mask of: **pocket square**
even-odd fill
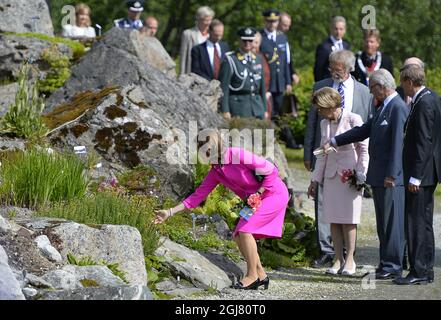
[[[386,120],[382,120],[384,121],[379,125],[384,126],[388,125],[388,122]]]

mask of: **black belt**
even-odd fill
[[[235,93],[230,93],[230,95],[250,95],[254,94],[255,95],[259,95],[259,92],[243,92],[237,93],[239,92],[233,92]]]

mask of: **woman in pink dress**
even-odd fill
[[[356,236],[356,227],[360,222],[362,199],[363,190],[359,191],[341,180],[342,172],[346,170],[356,170],[357,181],[364,182],[369,162],[368,149],[368,140],[361,142],[338,147],[335,152],[329,152],[318,156],[312,178],[311,184],[308,190],[308,195],[315,196],[315,182],[323,184],[323,223],[331,223],[331,234],[336,258],[333,266],[325,272],[332,274],[355,275],[356,266],[353,255],[355,250]],[[327,143],[335,136],[345,132],[357,126],[361,126],[363,122],[359,115],[349,112],[343,112],[341,105],[341,96],[336,90],[328,87],[319,90],[314,94],[313,105],[317,107],[320,115],[324,118],[321,122],[321,146]],[[344,243],[347,251],[345,262],[343,251]]]
[[[269,279],[261,264],[257,249],[256,239],[265,238],[280,238],[282,234],[283,223],[289,196],[287,188],[279,177],[277,167],[267,160],[241,148],[225,147],[218,132],[213,130],[208,136],[208,141],[198,142],[199,154],[206,152],[212,166],[210,171],[196,191],[179,205],[171,209],[157,211],[155,223],[162,223],[168,218],[183,210],[197,207],[217,185],[221,184],[233,191],[236,195],[245,200],[251,196],[261,198],[261,204],[248,220],[240,219],[232,235],[247,263],[247,273],[244,278],[232,287],[236,289],[253,289],[257,290],[260,285],[267,289],[269,284]],[[264,177],[262,182],[257,181],[255,173]]]

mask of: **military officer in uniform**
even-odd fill
[[[142,11],[143,13],[144,7],[143,9],[144,0],[139,0],[135,1],[131,0],[127,0],[126,3],[128,7],[128,17],[121,19],[115,20],[114,23],[115,26],[120,28],[141,30],[143,27],[143,23],[141,19],[140,18]]]
[[[228,52],[221,65],[218,79],[221,83],[221,87],[224,95],[222,101],[221,110],[227,120],[233,117],[255,117],[260,119],[264,119],[267,108],[266,103],[266,92],[262,57],[256,55],[252,52],[254,39],[257,31],[252,28],[243,28],[239,30],[238,35],[241,39],[240,45],[240,49],[234,52]]]
[[[273,118],[277,118],[283,103],[284,93],[292,91],[292,82],[289,64],[288,64],[290,53],[287,36],[282,32],[277,30],[281,13],[275,9],[267,9],[263,14],[265,21],[265,28],[261,31],[262,35],[262,41],[260,50],[266,57],[269,63],[271,79],[270,84],[270,91],[272,95],[273,103]]]

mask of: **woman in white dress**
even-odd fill
[[[328,269],[326,273],[349,275],[355,274],[356,266],[353,255],[355,250],[356,236],[356,228],[360,221],[363,190],[359,191],[354,187],[342,181],[343,171],[348,170],[356,172],[357,182],[364,182],[366,175],[369,161],[368,150],[368,140],[339,147],[334,152],[330,152],[317,156],[315,168],[312,174],[312,181],[308,191],[308,195],[315,196],[315,183],[323,184],[323,217],[322,222],[331,224],[331,234],[336,258],[332,267]],[[324,118],[321,122],[321,146],[327,143],[335,136],[350,130],[354,127],[363,125],[360,115],[349,112],[343,112],[341,107],[342,101],[340,94],[332,88],[326,87],[316,91],[313,97],[313,105],[318,108],[318,113]],[[343,251],[345,243],[347,251],[345,262]]]
[[[76,18],[75,25],[64,25],[63,27],[62,36],[68,38],[76,39],[81,38],[95,38],[96,36],[95,29],[91,25],[91,10],[89,6],[85,4],[78,4],[75,8],[75,14]]]

